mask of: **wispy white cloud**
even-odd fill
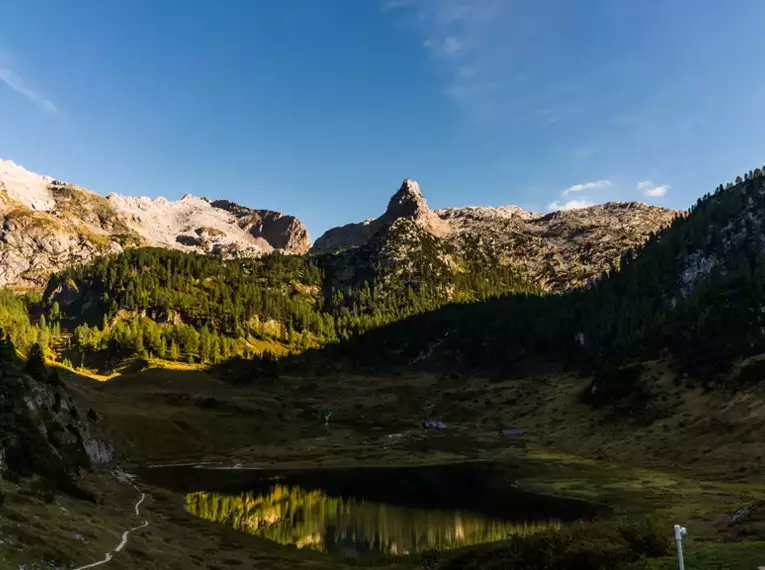
[[[658,185],[649,180],[644,181],[640,181],[637,185],[637,190],[647,197],[660,197],[664,196],[671,187],[666,184]]]
[[[454,36],[447,36],[443,42],[443,49],[445,54],[449,56],[455,55],[463,49],[465,45],[465,42]]]
[[[46,112],[53,115],[59,114],[59,111],[55,104],[28,86],[22,78],[12,70],[8,68],[0,67],[0,81],[18,93],[22,95]]]
[[[582,145],[571,150],[570,153],[572,159],[578,160],[582,160],[590,157],[597,151],[597,147],[594,145]]]
[[[383,11],[388,11],[405,8],[409,7],[411,4],[411,0],[383,0],[382,7]]]
[[[579,200],[571,200],[564,202],[554,201],[547,205],[548,210],[553,211],[566,211],[585,208],[595,205],[594,203],[590,201],[585,199]]]
[[[583,183],[576,184],[569,187],[563,191],[562,195],[565,196],[571,193],[594,189],[602,189],[607,188],[612,186],[612,182],[609,180],[597,180]]]
[[[437,55],[444,58],[455,57],[465,46],[465,42],[457,37],[453,36],[447,36],[443,38],[427,39],[423,42],[423,46],[434,52]],[[455,70],[464,77],[464,67],[460,66]]]
[[[437,36],[428,38],[423,41],[423,46],[437,59],[448,66],[449,72],[455,82],[468,82],[474,78],[476,71],[473,67],[462,62],[462,54],[468,46],[467,40],[456,35],[448,35],[441,37]]]
[[[617,69],[607,64],[590,69],[585,67],[574,70],[563,67],[559,62],[565,58],[553,58],[550,64],[540,66],[530,65],[530,53],[542,35],[550,32],[542,14],[521,2],[509,0],[407,0],[399,5],[398,0],[379,0],[384,7],[393,2],[399,9],[394,11],[396,20],[409,24],[420,37],[421,43],[444,82],[443,92],[457,103],[474,119],[487,120],[498,126],[503,122],[529,122],[546,126],[557,125],[583,112],[591,99],[585,98],[583,103],[576,97],[606,80]]]
[[[550,211],[565,211],[586,208],[596,204],[585,197],[581,199],[576,199],[561,201],[556,200],[548,204],[547,209]],[[572,193],[576,193],[588,190],[593,190],[604,189],[612,186],[611,180],[602,179],[580,183],[570,186],[561,192],[561,196],[565,197]]]
[[[495,89],[498,82],[507,76],[502,69],[497,70],[496,65],[505,47],[500,41],[508,28],[498,21],[510,15],[508,0],[382,0],[387,12],[394,5],[403,18],[414,24],[415,28],[422,38],[422,44],[446,80],[444,92],[469,109],[474,110],[486,107],[487,103],[497,100]]]

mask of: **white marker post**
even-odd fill
[[[686,534],[686,529],[679,525],[674,525],[674,534],[677,545],[678,554],[679,570],[685,570],[683,552],[682,543],[682,539]]]

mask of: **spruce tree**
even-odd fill
[[[170,359],[174,361],[178,361],[179,359],[179,350],[177,345],[175,341],[171,341],[170,347],[169,350],[169,355]]]

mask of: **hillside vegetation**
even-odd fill
[[[20,346],[37,340],[52,350],[57,348],[77,364],[91,354],[105,353],[113,364],[130,355],[197,363],[215,363],[237,355],[248,357],[268,351],[274,353],[298,352],[344,341],[369,330],[458,301],[479,301],[510,292],[531,292],[539,289],[514,267],[489,258],[489,253],[476,246],[469,258],[458,256],[408,220],[398,220],[363,248],[352,252],[311,256],[288,256],[276,252],[256,259],[232,260],[162,249],[137,249],[102,258],[51,277],[42,300],[31,305],[39,333],[30,333],[25,308],[10,295],[5,302],[16,319]],[[350,263],[357,269],[350,280],[345,273]]]
[[[0,297],[0,313],[7,329],[22,349],[34,342],[76,364],[91,362],[110,369],[131,356],[197,363],[217,363],[235,356],[267,359],[309,353],[310,361],[351,362],[355,365],[440,367],[510,376],[540,365],[572,367],[630,384],[636,374],[612,372],[634,361],[666,355],[683,371],[708,378],[726,372],[737,360],[765,351],[763,296],[765,180],[758,170],[701,198],[689,211],[635,249],[625,251],[611,269],[584,287],[553,295],[498,249],[475,238],[471,244],[441,239],[413,219],[401,217],[381,229],[363,245],[338,252],[292,256],[274,253],[259,258],[233,260],[155,248],[130,250],[66,270],[51,277],[42,300],[29,299],[31,322],[23,303],[8,293]],[[284,363],[303,367],[306,359],[292,358]],[[739,377],[743,381],[753,373],[745,369]]]
[[[589,372],[621,366],[634,360],[670,355],[677,366],[688,373],[710,377],[729,370],[735,361],[765,351],[765,180],[757,170],[745,179],[702,197],[686,215],[677,218],[667,229],[652,235],[642,247],[623,253],[619,266],[586,287],[559,295],[511,294],[472,304],[455,304],[381,328],[335,348],[332,356],[351,356],[358,362],[450,367],[458,366],[466,372],[484,371],[512,375],[518,368],[543,361],[548,365],[572,365]]]

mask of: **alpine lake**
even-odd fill
[[[140,476],[147,481],[181,494],[186,511],[192,515],[283,545],[347,557],[378,555],[407,555],[433,550],[443,551],[556,529],[568,522],[608,515],[606,507],[580,500],[533,493],[518,488],[503,469],[490,462],[466,462],[450,464],[409,467],[374,467],[271,470],[241,467],[216,467],[203,464],[142,469]]]

